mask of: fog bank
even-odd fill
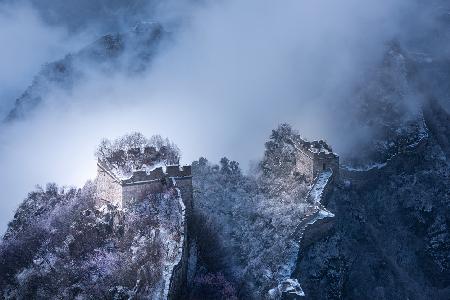
[[[165,6],[160,19],[171,23],[172,36],[153,62],[148,72],[132,77],[119,73],[106,76],[88,69],[90,75],[71,92],[54,90],[36,111],[26,120],[3,126],[0,132],[0,164],[4,170],[0,176],[2,195],[0,232],[20,201],[34,185],[54,181],[62,185],[69,184],[82,185],[85,180],[95,175],[95,160],[93,154],[101,137],[113,138],[132,131],[139,131],[146,135],[160,134],[173,140],[182,149],[183,163],[189,163],[200,156],[216,161],[225,155],[246,166],[250,160],[259,158],[263,151],[263,146],[272,129],[282,122],[289,122],[305,136],[312,139],[325,138],[340,152],[360,138],[367,138],[364,131],[349,127],[352,94],[367,72],[381,62],[386,43],[396,38],[404,39],[410,28],[405,22],[415,10],[415,6],[405,1],[384,0],[368,3],[355,0],[335,1],[330,0],[240,1],[233,0],[189,6]],[[0,24],[16,24],[13,29],[6,30],[0,29],[0,39],[17,42],[0,51],[0,79],[6,81],[16,76],[9,85],[16,90],[29,84],[31,73],[35,73],[42,61],[52,59],[69,45],[72,52],[74,47],[65,41],[74,37],[58,27],[49,27],[28,11],[32,17],[22,17],[17,9],[18,16],[14,22],[0,14]],[[9,36],[23,36],[31,35],[22,42]],[[10,93],[6,87],[0,93]],[[9,99],[2,102],[7,108]]]

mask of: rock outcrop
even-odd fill
[[[320,222],[306,229],[297,264],[295,276],[301,284],[307,299],[448,299],[450,295],[450,263],[450,237],[448,229],[450,211],[449,207],[450,195],[450,166],[445,154],[445,147],[441,147],[435,135],[431,134],[426,142],[393,157],[384,165],[368,171],[359,171],[351,177],[348,171],[341,173],[345,183],[330,194],[327,207],[336,214],[333,222]]]

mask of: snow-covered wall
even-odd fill
[[[414,143],[411,147],[407,147],[391,157],[386,161],[382,163],[376,163],[370,166],[363,168],[353,168],[345,167],[341,168],[341,173],[344,184],[352,186],[357,186],[370,185],[372,180],[381,177],[395,174],[400,167],[405,163],[410,163],[408,164],[417,163],[423,159],[424,152],[429,140],[427,135],[425,137]]]
[[[305,295],[298,280],[292,277],[295,271],[296,262],[300,252],[305,247],[305,243],[310,243],[311,234],[304,234],[310,232],[312,227],[314,232],[319,232],[324,229],[328,230],[332,227],[334,214],[328,211],[322,204],[322,202],[332,188],[334,176],[333,170],[329,169],[321,172],[315,179],[314,183],[306,197],[307,202],[312,205],[311,209],[298,224],[292,237],[292,243],[296,245],[289,261],[287,261],[283,272],[278,280],[278,285],[268,291],[268,299],[297,299]],[[325,228],[323,224],[327,224]]]
[[[314,179],[322,172],[326,170],[331,169],[335,178],[339,176],[339,157],[333,153],[323,154],[325,153],[313,153],[309,151],[302,149],[298,149],[297,153],[296,162],[296,172],[305,175],[305,179],[309,182],[313,182]]]
[[[321,172],[331,169],[333,174],[333,178],[338,178],[339,176],[339,157],[337,156],[324,156],[318,155],[314,158],[313,163],[313,175],[314,177],[318,176]]]
[[[120,182],[110,173],[105,169],[98,165],[98,168],[96,182],[96,198],[98,202],[97,205],[101,206],[107,202],[119,207],[122,207],[122,188]]]
[[[187,276],[189,260],[190,238],[188,231],[188,224],[192,211],[192,202],[193,196],[192,181],[192,177],[177,178],[179,179],[172,178],[172,184],[176,187],[179,194],[179,198],[180,204],[183,208],[183,240],[182,247],[180,250],[180,259],[177,265],[173,267],[168,295],[168,299],[182,299],[187,289],[188,282]]]
[[[142,199],[149,193],[158,193],[162,191],[165,185],[171,185],[172,183],[168,178],[176,178],[176,181],[180,181],[180,187],[182,190],[182,194],[187,193],[187,200],[190,204],[192,200],[192,191],[191,168],[190,166],[181,167],[177,165],[166,166],[164,171],[162,167],[155,168],[149,171],[143,170],[134,171],[130,177],[125,178],[121,178],[104,164],[100,162],[97,165],[98,167],[96,183],[96,194],[100,205],[104,204],[105,201],[119,207],[125,207],[131,202]]]

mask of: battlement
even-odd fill
[[[185,177],[192,176],[191,173],[191,167],[190,165],[182,166],[174,165],[172,166],[167,166],[166,169],[166,173],[168,177]]]
[[[120,178],[111,168],[108,164],[99,160],[97,164],[98,165],[97,184],[97,198],[122,207],[133,201],[144,198],[146,194],[161,191],[167,186],[171,186],[176,182],[178,187],[188,190],[187,195],[190,197],[192,186],[191,166],[186,166],[172,165],[164,167],[157,167],[151,170],[145,169],[137,170],[127,177]]]
[[[112,169],[106,161],[98,160],[97,164],[100,170],[107,173],[111,177],[120,184],[129,184],[134,182],[149,181],[158,180],[162,179],[166,177],[174,177],[179,178],[184,177],[188,177],[192,176],[191,171],[191,166],[187,165],[186,166],[172,165],[166,166],[164,171],[163,167],[158,167],[153,169],[149,171],[143,170],[137,170],[132,173],[132,175],[127,178],[120,178]],[[139,150],[139,148],[134,149],[130,149],[129,152],[137,153],[135,152]],[[149,151],[145,148],[148,152],[152,151],[152,147],[148,147]]]
[[[155,168],[155,169],[147,173],[146,171],[142,170],[137,171],[133,172],[132,178],[120,181],[122,185],[128,185],[139,184],[154,181],[162,180],[166,178],[166,177],[171,178],[176,178],[191,177],[191,166],[183,166],[174,165],[170,166],[167,166],[165,173],[162,167]]]

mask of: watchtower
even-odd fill
[[[187,207],[191,206],[192,198],[192,183],[191,166],[186,166],[172,165],[164,167],[158,167],[150,171],[142,170],[135,170],[130,177],[126,178],[120,176],[105,162],[99,160],[97,164],[96,197],[99,204],[107,202],[119,207],[125,207],[132,202],[142,200],[148,194],[160,192],[167,186],[175,186],[180,189],[181,195],[184,202]]]
[[[333,177],[337,178],[339,175],[339,156],[333,152],[330,146],[326,142],[322,140],[310,142],[301,139],[296,145],[297,150],[296,171],[297,172],[305,176],[306,182],[311,182],[323,171],[331,169],[333,173]]]

